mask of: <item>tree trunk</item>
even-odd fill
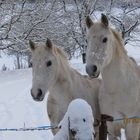
[[[17,69],[18,69],[22,68],[20,66],[20,54],[18,52],[16,56],[17,62]]]

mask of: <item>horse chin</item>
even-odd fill
[[[35,101],[40,102],[44,100],[44,97],[43,96],[39,98],[33,98]]]
[[[96,74],[90,75],[91,78],[98,78],[100,74],[99,70],[98,72],[94,73]]]

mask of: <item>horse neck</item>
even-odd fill
[[[127,55],[127,54],[124,49],[123,46],[118,46],[117,42],[116,44],[115,42],[115,46],[111,46],[113,47],[112,56],[112,58],[109,64],[102,69],[102,75],[104,84],[108,87],[113,91],[114,91],[114,87],[118,88],[119,87],[121,88],[123,86],[129,88],[126,86],[128,86],[127,84],[123,85],[122,83],[128,83],[128,84],[132,83],[132,82],[135,78],[135,66],[134,66],[135,64],[131,61]],[[132,79],[129,81],[127,80]]]

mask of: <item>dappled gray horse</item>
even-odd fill
[[[99,97],[99,102],[102,115],[103,114],[107,114],[116,118],[126,118],[130,116],[136,116],[140,115],[140,76],[139,69],[135,61],[128,57],[127,53],[124,47],[124,43],[120,34],[109,26],[108,20],[106,16],[102,14],[101,18],[101,22],[93,22],[88,16],[86,19],[87,29],[88,27],[87,36],[88,43],[87,52],[87,61],[86,70],[89,75],[94,77],[98,77],[98,76],[101,71],[102,78],[103,80]],[[123,124],[123,120],[119,122],[108,122],[108,128],[109,132],[116,136],[120,136],[120,128],[126,128],[126,134],[127,140],[138,140],[140,133],[140,124],[131,122],[126,125]],[[110,140],[114,140],[113,136],[109,135]]]
[[[33,77],[31,94],[34,100],[38,101],[42,101],[47,91],[49,91],[49,94],[47,104],[47,109],[48,113],[51,123],[51,125],[58,125],[58,124],[62,119],[67,110],[67,108],[69,104],[72,100],[77,98],[81,98],[85,100],[91,105],[93,112],[94,117],[95,119],[99,119],[100,118],[100,114],[98,100],[100,81],[99,79],[91,79],[87,76],[82,75],[70,66],[66,57],[63,51],[52,44],[51,40],[47,39],[46,43],[35,43],[31,41],[30,42],[30,46],[32,53],[32,59],[33,67],[32,71]],[[54,134],[57,132],[53,130]]]

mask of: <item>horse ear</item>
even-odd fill
[[[107,15],[101,14],[101,21],[103,24],[104,25],[107,27],[108,27],[108,23],[109,25],[108,20],[106,16]]]
[[[29,44],[30,48],[32,51],[35,50],[35,43],[33,41],[29,40]]]
[[[88,28],[89,28],[94,24],[90,17],[88,15],[86,18],[86,24]]]
[[[46,46],[47,48],[52,49],[52,41],[48,38],[47,37]]]

